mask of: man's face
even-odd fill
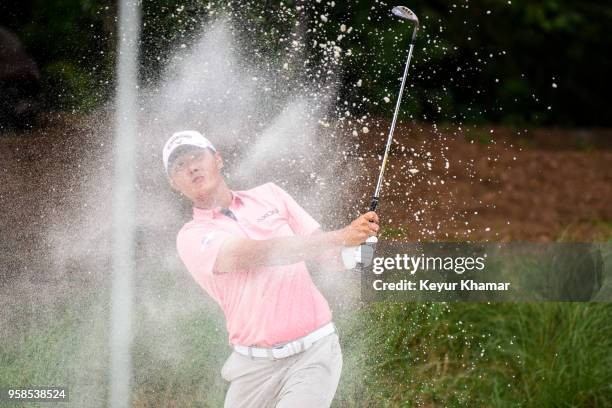
[[[222,179],[220,169],[224,166],[220,154],[209,149],[194,147],[181,153],[171,162],[169,170],[169,175],[172,187],[179,191],[194,202],[199,201],[208,201],[217,188]]]

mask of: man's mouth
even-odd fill
[[[204,180],[204,177],[202,176],[197,176],[192,179],[193,184],[194,183],[198,183]]]

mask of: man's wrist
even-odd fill
[[[339,247],[344,246],[345,242],[344,241],[344,235],[343,230],[336,230],[329,232],[330,236],[331,245]]]

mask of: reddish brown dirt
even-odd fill
[[[603,130],[583,131],[570,131],[541,129],[529,132],[500,128],[493,129],[486,127],[467,129],[452,128],[440,129],[427,125],[398,127],[387,169],[378,213],[385,222],[386,236],[412,240],[482,240],[499,241],[520,240],[544,242],[554,240],[587,241],[609,239],[612,235],[612,132]],[[379,152],[383,151],[386,127],[372,129],[369,146],[380,146]],[[380,160],[377,156],[364,161],[373,185]],[[373,188],[369,186],[356,188],[362,195],[369,196]],[[358,155],[367,155],[366,144],[362,143]],[[417,169],[419,173],[411,174],[409,169]]]
[[[3,212],[0,220],[0,283],[4,283],[1,278],[21,275],[48,267],[45,259],[40,259],[47,256],[48,244],[43,237],[52,222],[70,223],[72,218],[70,210],[82,182],[81,163],[90,159],[96,154],[95,140],[91,137],[91,127],[85,118],[62,115],[50,115],[45,121],[42,127],[28,131],[0,133],[0,206]]]

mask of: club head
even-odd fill
[[[419,22],[418,18],[415,13],[408,8],[404,6],[397,6],[392,9],[392,13],[397,16],[405,20],[413,21],[417,26]]]

